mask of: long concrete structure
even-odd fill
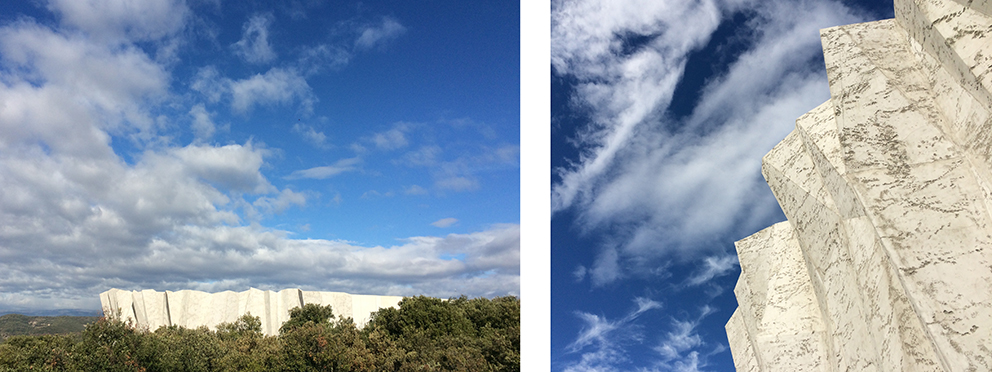
[[[992,371],[992,58],[992,0],[894,0],[896,18],[820,30],[832,99],[796,120],[796,129],[762,159],[764,176],[788,219],[736,243],[742,270],[735,292],[740,305],[726,326],[737,371]]]
[[[289,319],[289,310],[295,307],[302,307],[306,304],[330,305],[335,315],[341,317],[351,317],[360,328],[370,320],[371,313],[387,307],[396,307],[403,297],[395,296],[356,295],[339,292],[304,291],[299,289],[286,289],[279,291],[265,291],[252,288],[242,292],[227,291],[216,293],[187,290],[158,292],[153,290],[131,291],[112,289],[100,294],[101,303],[105,315],[132,321],[135,325],[153,330],[163,326],[175,325],[190,328],[205,326],[213,329],[222,322],[232,323],[243,315],[249,314],[260,317],[263,334],[276,336],[282,324]]]

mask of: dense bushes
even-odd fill
[[[0,344],[0,372],[32,370],[41,371],[325,371],[520,371],[520,322],[519,299],[511,297],[468,299],[464,297],[443,300],[421,296],[403,299],[398,308],[383,309],[374,314],[369,324],[359,330],[350,318],[336,318],[328,306],[309,305],[291,310],[290,319],[281,327],[279,336],[267,337],[262,334],[259,318],[246,315],[234,322],[219,324],[215,332],[205,328],[162,327],[153,332],[143,331],[119,320],[102,319],[87,326],[83,332],[69,335],[15,336]]]

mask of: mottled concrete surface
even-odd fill
[[[307,304],[331,305],[336,316],[351,317],[360,328],[370,320],[371,313],[385,307],[396,307],[403,297],[393,296],[356,295],[338,292],[303,291],[299,289],[287,289],[279,291],[264,291],[253,288],[243,292],[226,291],[215,293],[187,290],[158,292],[153,290],[129,291],[114,289],[101,293],[100,298],[105,315],[133,321],[137,326],[154,330],[162,326],[176,325],[191,328],[203,326],[213,329],[220,323],[233,322],[243,315],[248,314],[260,317],[263,334],[277,335],[280,326],[289,319],[289,310]]]
[[[740,305],[726,326],[738,371],[992,371],[992,127],[992,2],[984,0],[895,0],[896,19],[830,28],[820,31],[832,98],[797,120],[796,129],[763,159],[763,174],[788,219],[736,243],[743,272],[735,290]]]

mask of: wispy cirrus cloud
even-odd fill
[[[562,371],[622,371],[631,369],[630,359],[627,350],[637,347],[646,346],[655,353],[648,356],[647,366],[635,367],[640,371],[679,371],[690,372],[701,371],[707,364],[708,357],[716,353],[725,351],[725,346],[719,343],[707,342],[699,333],[699,327],[704,318],[715,312],[713,308],[705,305],[697,309],[698,316],[687,319],[669,317],[668,330],[663,332],[655,330],[649,333],[656,336],[644,337],[642,330],[647,322],[642,318],[642,314],[662,307],[662,303],[638,296],[634,301],[637,307],[619,319],[613,320],[600,316],[583,312],[575,312],[585,325],[574,341],[567,346],[566,350],[570,353],[581,353],[580,359],[563,367]]]
[[[589,114],[590,122],[572,138],[580,152],[572,164],[558,169],[552,191],[553,214],[568,209],[577,211],[579,227],[590,233],[621,225],[588,271],[601,273],[596,283],[604,284],[654,267],[653,262],[660,258],[697,259],[712,253],[722,239],[733,240],[768,223],[778,213],[777,205],[760,176],[760,157],[792,129],[795,118],[830,97],[824,74],[815,67],[820,54],[818,28],[860,21],[841,2],[812,0],[661,2],[609,2],[579,0],[556,2],[552,17],[552,64],[556,72],[576,81],[573,103]],[[667,114],[687,61],[695,52],[707,46],[721,22],[740,11],[749,15],[749,43],[725,71],[707,81],[694,108],[684,118]]]
[[[686,280],[685,285],[690,287],[697,286],[704,284],[715,278],[723,276],[731,272],[740,265],[735,254],[718,254],[720,255],[711,256],[704,258],[700,269]]]
[[[323,166],[300,170],[295,171],[285,178],[290,179],[299,179],[303,178],[316,179],[325,179],[347,172],[358,170],[358,165],[362,162],[361,158],[354,157],[339,160],[332,165]]]
[[[622,318],[613,321],[597,315],[579,311],[574,314],[583,321],[583,327],[576,339],[567,346],[567,351],[571,353],[582,353],[580,361],[566,366],[563,371],[618,371],[617,365],[627,361],[627,355],[623,350],[628,344],[642,341],[638,326],[635,322],[644,312],[662,308],[662,303],[638,296],[634,301],[637,307]]]

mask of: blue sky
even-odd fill
[[[551,245],[551,365],[553,371],[733,371],[724,325],[737,305],[732,291],[740,272],[733,242],[785,218],[760,174],[760,158],[793,129],[795,118],[830,98],[817,31],[821,28],[893,17],[892,1],[780,0],[616,1],[590,0],[551,1],[551,192],[552,214]]]
[[[389,295],[474,296],[520,295],[520,141],[519,4],[511,2],[284,1],[132,0],[97,1],[41,0],[10,3],[0,15],[0,248],[0,310],[99,309],[98,293],[110,288],[207,291],[292,288]]]

